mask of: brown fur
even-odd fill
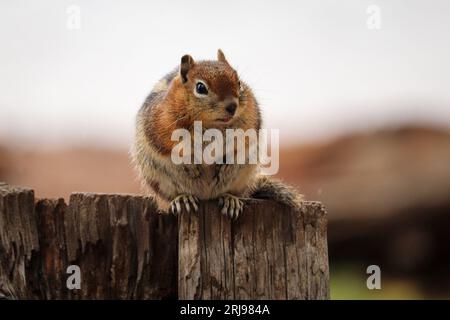
[[[246,130],[252,128],[259,129],[261,121],[258,105],[249,87],[244,84],[244,91],[240,96],[239,89],[239,79],[237,73],[228,63],[217,61],[200,61],[192,66],[187,73],[187,81],[183,83],[181,76],[177,75],[170,83],[163,99],[158,103],[147,109],[145,113],[145,124],[147,137],[162,155],[169,156],[172,149],[178,142],[171,140],[172,131],[182,128],[192,131],[194,121],[201,120],[205,128],[216,128],[224,130],[228,128],[240,128]],[[204,81],[208,85],[209,89],[216,97],[215,103],[219,104],[231,96],[239,100],[239,106],[233,121],[228,124],[217,123],[210,115],[220,113],[210,111],[218,106],[211,105],[211,101],[206,102],[194,96],[193,87],[197,79]],[[222,110],[223,116],[227,115]],[[223,109],[223,105],[218,107]]]
[[[199,199],[211,199],[224,196],[238,205],[239,201],[232,196],[242,197],[254,193],[258,169],[258,164],[189,164],[175,165],[171,159],[172,148],[180,142],[171,140],[173,131],[181,128],[189,130],[193,138],[194,121],[201,121],[204,129],[215,128],[225,133],[225,129],[261,129],[261,117],[258,104],[250,88],[240,80],[236,71],[230,66],[223,53],[219,49],[217,61],[203,61],[195,62],[193,58],[187,55],[183,56],[179,68],[166,76],[156,85],[138,113],[136,125],[136,135],[133,153],[133,159],[145,185],[153,190],[156,195],[160,208],[166,210],[169,202],[180,197],[193,196]],[[197,81],[201,81],[207,86],[208,95],[200,95],[194,91]],[[235,103],[237,107],[233,117],[225,110],[230,103]],[[237,214],[238,209],[223,208],[231,215]],[[264,190],[275,191],[265,183]]]

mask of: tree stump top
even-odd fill
[[[11,186],[0,182],[0,298],[13,299],[164,299],[168,298],[191,299],[329,299],[328,259],[326,237],[326,214],[322,204],[315,202],[305,202],[301,212],[270,201],[246,199],[243,215],[235,222],[220,214],[216,201],[201,202],[198,213],[183,212],[179,217],[160,213],[152,197],[123,194],[73,193],[67,205],[63,199],[35,199],[33,190]],[[79,266],[81,274],[81,289],[69,289],[66,282],[71,274],[66,271],[70,265]]]

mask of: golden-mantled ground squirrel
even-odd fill
[[[234,218],[242,212],[243,204],[240,198],[247,197],[270,199],[297,207],[301,205],[301,196],[292,188],[278,181],[259,174],[259,164],[175,164],[171,157],[172,149],[178,142],[172,140],[172,133],[177,129],[186,129],[193,132],[194,121],[201,121],[203,129],[214,128],[223,132],[227,129],[252,129],[259,130],[261,126],[261,116],[258,104],[250,88],[239,77],[237,73],[230,65],[219,48],[216,61],[194,61],[190,55],[183,56],[179,67],[165,76],[157,83],[139,111],[136,120],[136,133],[132,156],[144,184],[153,191],[161,210],[169,210],[176,214],[180,213],[183,207],[188,211],[198,209],[198,200],[217,199],[222,213]]]

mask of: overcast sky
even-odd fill
[[[326,1],[126,1],[47,1],[1,0],[0,5],[0,141],[11,139],[36,143],[100,143],[110,145],[128,146],[132,138],[135,114],[154,83],[178,64],[181,56],[187,52],[197,59],[213,59],[219,46],[244,80],[252,86],[262,106],[266,127],[280,129],[282,139],[295,142],[322,139],[349,131],[408,122],[424,122],[450,126],[450,0]],[[374,14],[369,5],[375,5],[380,11],[380,29],[373,29]],[[80,29],[74,29],[73,13],[80,9]]]

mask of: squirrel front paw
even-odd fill
[[[169,209],[172,214],[176,215],[181,214],[183,205],[187,211],[188,212],[190,212],[191,208],[191,204],[195,212],[198,211],[198,198],[194,196],[190,195],[183,194],[178,196],[174,199],[171,201]]]
[[[243,202],[237,197],[233,195],[226,193],[218,197],[219,205],[220,210],[221,208],[221,213],[228,216],[233,219],[237,219],[240,214],[243,210]]]

